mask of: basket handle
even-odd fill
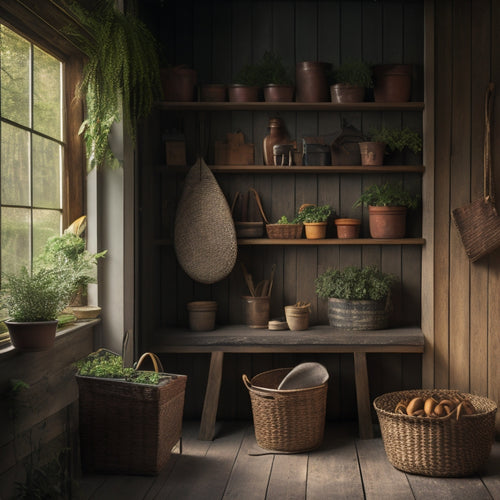
[[[156,373],[165,371],[163,369],[163,368],[162,364],[159,358],[156,354],[149,352],[145,352],[139,359],[135,367],[136,370],[139,370],[142,363],[145,359],[149,357],[151,360],[153,364],[154,370]]]
[[[260,212],[264,222],[269,225],[269,222],[264,212],[260,197],[258,193],[254,188],[250,188],[249,191],[253,194]]]
[[[276,398],[272,395],[273,394],[267,392],[265,389],[261,388],[257,388],[251,384],[251,383],[246,374],[242,375],[243,382],[246,387],[249,391],[251,391],[256,395],[264,399],[270,399],[272,400]]]

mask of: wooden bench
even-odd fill
[[[215,433],[215,425],[221,384],[224,353],[353,353],[359,428],[359,434],[362,439],[373,438],[373,429],[371,418],[371,405],[366,357],[366,353],[424,353],[424,337],[421,329],[412,327],[361,332],[352,332],[334,329],[328,326],[317,326],[304,331],[276,331],[252,329],[246,326],[236,326],[232,325],[218,328],[210,332],[194,332],[178,329],[170,329],[158,333],[150,350],[154,352],[183,353],[212,353],[199,434],[199,440],[213,440]]]

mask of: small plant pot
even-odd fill
[[[259,296],[255,297],[251,296],[243,296],[245,307],[246,324],[251,328],[260,329],[267,329],[268,327],[270,312],[270,296]]]
[[[364,87],[351,85],[343,83],[338,83],[330,86],[331,101],[334,103],[349,103],[362,102],[364,101],[365,89]]]
[[[213,301],[195,301],[187,304],[187,307],[189,315],[189,328],[193,331],[209,331],[214,329],[215,325],[217,306],[217,302]]]
[[[389,239],[397,239],[405,237],[406,214],[407,210],[406,207],[371,206],[369,207],[369,222],[370,234],[372,238]]]
[[[259,101],[259,87],[254,86],[250,86],[239,84],[233,84],[228,87],[228,96],[230,102],[255,102]]]
[[[291,331],[297,331],[306,330],[309,328],[310,306],[299,306],[291,305],[289,306],[285,306],[285,314],[286,320],[288,327]]]
[[[406,102],[410,100],[411,92],[412,65],[398,64],[384,64],[374,66],[373,70],[374,80],[374,100],[377,102]]]
[[[359,142],[359,146],[361,157],[361,162],[363,166],[379,166],[383,165],[386,144],[381,142]]]
[[[25,352],[37,352],[47,350],[53,347],[55,339],[58,321],[20,322],[10,321],[6,320],[5,324],[8,328],[11,341],[15,349]]]
[[[292,102],[294,95],[294,87],[290,85],[270,84],[264,87],[264,100],[267,102]]]
[[[194,89],[197,77],[197,71],[182,65],[171,68],[166,68],[161,70],[161,75],[164,97],[166,101],[190,102],[194,100]]]
[[[227,90],[226,89],[226,85],[222,84],[203,84],[200,88],[200,101],[207,102],[222,102],[226,101]]]
[[[360,231],[361,221],[360,219],[352,218],[340,218],[335,220],[335,222],[337,229],[337,235],[339,239],[354,239],[359,238]]]
[[[324,239],[326,236],[327,222],[316,222],[312,223],[304,223],[305,230],[305,234],[307,239]]]

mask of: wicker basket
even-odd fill
[[[393,466],[403,471],[428,476],[454,477],[471,475],[479,469],[488,459],[494,439],[496,404],[488,398],[447,390],[412,390],[390,393],[377,397],[373,403],[379,419],[383,441],[387,456]],[[397,404],[400,400],[410,400],[415,397],[427,398],[433,396],[440,398],[448,398],[456,393],[469,399],[477,410],[475,415],[460,415],[458,420],[454,413],[447,417],[435,418],[414,417],[393,412]]]
[[[262,448],[275,451],[295,453],[308,451],[319,447],[323,440],[325,421],[328,382],[316,387],[290,390],[276,390],[279,384],[291,368],[270,370],[257,375],[250,381],[247,376],[243,374],[243,380],[249,392],[251,401],[256,440],[258,445]]]
[[[185,389],[187,376],[183,375],[161,374],[167,376],[157,385],[147,385],[128,382],[121,380],[76,375],[79,391],[79,412],[82,467],[86,470],[110,473],[155,475],[165,466],[171,454],[171,450],[181,437]]]
[[[266,224],[266,231],[269,239],[297,239],[302,238],[303,224]]]

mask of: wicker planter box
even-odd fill
[[[181,438],[185,390],[187,376],[164,374],[168,376],[157,385],[149,385],[126,382],[122,380],[80,376],[76,375],[79,391],[79,407],[80,439],[82,466],[84,470],[110,473],[156,475],[168,461],[172,448]]]
[[[487,398],[448,390],[413,390],[390,393],[377,397],[373,403],[379,419],[384,446],[389,460],[394,467],[403,471],[427,476],[450,477],[466,476],[474,473],[488,460],[494,440],[496,403]],[[410,416],[393,412],[397,404],[400,400],[410,400],[416,397],[427,398],[434,395],[442,399],[458,393],[469,399],[477,410],[475,415],[462,415],[457,419],[455,413],[439,418]]]
[[[267,224],[266,229],[267,235],[269,239],[298,239],[302,237],[303,228],[303,224]]]

